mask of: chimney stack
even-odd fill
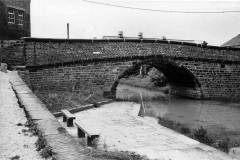
[[[69,39],[69,23],[67,23],[67,39]]]

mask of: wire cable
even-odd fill
[[[232,10],[216,11],[186,11],[170,10],[164,10],[154,9],[142,8],[127,6],[120,5],[108,3],[102,2],[98,2],[90,0],[81,0],[88,3],[89,3],[101,5],[113,7],[123,8],[136,10],[149,11],[158,12],[175,13],[189,13],[198,14],[219,13],[240,13],[240,10]]]

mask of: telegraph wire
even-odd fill
[[[109,3],[102,2],[98,2],[90,0],[81,0],[88,3],[90,3],[100,5],[108,6],[113,7],[129,9],[137,10],[148,11],[157,12],[174,13],[182,13],[199,14],[220,13],[240,13],[240,10],[231,10],[215,11],[187,11],[171,10],[167,10],[153,9],[143,8],[135,7],[120,5]]]

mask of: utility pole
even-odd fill
[[[69,39],[69,23],[67,23],[67,39]]]

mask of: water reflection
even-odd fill
[[[173,97],[168,98],[160,92],[156,91],[151,91],[146,89],[129,86],[130,85],[120,84],[117,89],[117,98],[128,100],[134,100],[138,99],[140,92],[144,96],[146,107],[146,115],[156,117],[160,116],[161,117],[165,117],[171,120],[174,120],[181,123],[186,125],[192,128],[198,128],[199,126],[203,126],[208,129],[209,132],[218,133],[226,133],[236,135],[240,138],[240,103],[226,102],[205,100],[201,100],[185,99],[181,98]]]

